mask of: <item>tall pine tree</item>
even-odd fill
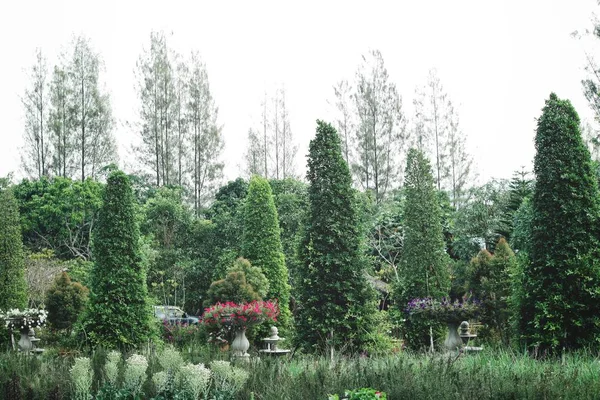
[[[365,263],[361,256],[361,237],[359,217],[356,208],[355,195],[351,187],[352,181],[349,169],[342,155],[340,139],[335,129],[325,122],[317,121],[317,135],[309,144],[308,171],[310,209],[301,251],[303,266],[299,272],[298,291],[299,311],[296,319],[298,340],[305,348],[319,349],[340,347],[349,344],[358,348],[373,324],[369,322],[369,317],[375,310],[369,308],[374,293],[367,282],[365,274]]]
[[[87,336],[93,344],[100,344],[111,347],[131,347],[142,343],[148,339],[151,328],[150,310],[147,300],[146,273],[140,254],[139,229],[136,215],[134,194],[128,177],[122,171],[115,171],[109,176],[103,197],[103,205],[100,212],[93,242],[93,248],[95,261],[91,279],[90,303],[84,325]]]
[[[536,180],[533,203],[531,263],[524,268],[523,280],[524,296],[521,301],[522,332],[529,345],[552,351],[559,351],[565,348],[577,348],[597,344],[600,333],[600,260],[599,223],[600,209],[598,188],[589,153],[582,139],[578,114],[568,100],[561,100],[553,92],[546,103],[538,123],[535,142],[536,150],[534,169]]]

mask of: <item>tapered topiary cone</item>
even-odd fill
[[[109,176],[103,197],[103,204],[100,211],[93,241],[94,266],[92,271],[90,301],[84,324],[86,334],[93,344],[100,344],[110,347],[129,347],[144,343],[152,332],[150,308],[147,299],[146,272],[141,262],[139,242],[139,231],[132,188],[128,177],[122,171],[116,171]]]
[[[538,346],[543,350],[557,351],[566,348],[597,347],[600,334],[600,258],[599,225],[600,210],[597,178],[593,170],[589,152],[581,137],[579,117],[569,100],[560,100],[553,92],[546,103],[538,123],[535,142],[536,152],[534,167],[536,181],[533,202],[531,261],[523,270],[523,296],[520,307],[521,333],[529,346]]]

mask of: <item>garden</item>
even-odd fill
[[[269,180],[257,173],[216,189],[213,200],[200,208],[181,185],[152,185],[143,175],[127,174],[110,164],[103,172],[105,178],[77,180],[59,176],[14,182],[9,178],[0,180],[0,399],[106,400],[129,399],[254,399],[258,400],[317,399],[595,399],[600,392],[600,202],[598,168],[581,133],[579,117],[571,103],[551,93],[537,122],[534,180],[521,170],[511,181],[458,190],[442,190],[439,169],[418,146],[408,150],[402,185],[389,193],[353,188],[353,175],[344,154],[342,136],[331,124],[319,120],[308,151],[306,182],[290,178]]]

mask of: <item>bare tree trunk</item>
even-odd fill
[[[268,156],[267,137],[267,124],[266,117],[267,119],[266,110],[266,102],[267,100],[266,91],[265,94],[263,106],[263,126],[264,148],[264,175],[265,179],[268,179],[268,173],[267,160]]]
[[[85,121],[85,99],[84,80],[82,75],[81,87],[82,105],[81,103],[82,109],[82,115],[81,113],[82,121],[82,134],[81,138],[82,142],[81,153],[82,160],[81,161],[81,168],[82,176],[81,178],[82,182],[85,181]],[[82,73],[83,75],[83,70]]]
[[[194,124],[194,180],[194,208],[196,216],[198,215],[198,121],[199,120],[195,119]]]
[[[279,131],[278,110],[278,96],[276,93],[275,102],[275,122],[274,120],[275,128],[275,173],[276,179],[279,179],[279,144],[279,139],[278,135]]]
[[[376,122],[377,124],[376,117],[376,110],[373,108],[372,114],[373,122],[372,132],[373,136],[373,159],[374,163],[373,168],[374,178],[375,200],[377,204],[379,201],[379,163],[378,156],[377,139]]]

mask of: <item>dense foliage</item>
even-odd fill
[[[2,189],[0,192],[0,304],[0,310],[6,310],[16,308],[24,308],[27,304],[27,287],[25,278],[23,245],[19,220],[19,211],[17,202],[11,189]]]
[[[581,137],[577,112],[568,100],[561,100],[553,92],[546,103],[538,123],[536,138],[535,174],[536,180],[533,202],[531,261],[525,268],[523,282],[525,295],[522,300],[523,334],[529,345],[551,350],[597,345],[600,332],[600,261],[599,225],[600,209],[598,188],[589,153]]]
[[[141,263],[139,230],[132,188],[128,178],[123,172],[116,171],[109,176],[103,196],[103,204],[99,213],[98,222],[93,241],[95,264],[92,272],[90,302],[83,325],[87,338],[94,344],[101,344],[107,346],[135,346],[145,342],[152,330],[150,323],[150,310],[147,298],[146,273]]]
[[[56,177],[51,179],[44,178],[35,181],[25,180],[14,186],[15,194],[19,202],[24,243],[33,251],[39,251],[49,248],[53,250],[55,255],[62,259],[80,258],[84,260],[91,259],[91,235],[97,221],[98,211],[101,205],[101,192],[103,185],[97,181],[90,179],[83,181],[72,180],[67,178]]]
[[[361,234],[349,169],[342,156],[339,136],[333,126],[317,120],[317,134],[310,144],[308,162],[308,172],[310,209],[301,251],[303,266],[299,272],[298,291],[299,310],[296,320],[297,333],[300,344],[307,348],[316,348],[322,350],[327,346],[338,348],[345,345],[360,346],[364,334],[374,327],[368,321],[373,312],[373,293],[365,278],[365,264],[361,254]]]
[[[302,238],[306,215],[309,205],[308,201],[307,186],[304,182],[294,179],[289,178],[281,180],[269,180],[271,186],[279,220],[279,225],[281,233],[281,239],[285,260],[289,275],[289,282],[293,289],[296,275],[301,265],[298,252]]]

